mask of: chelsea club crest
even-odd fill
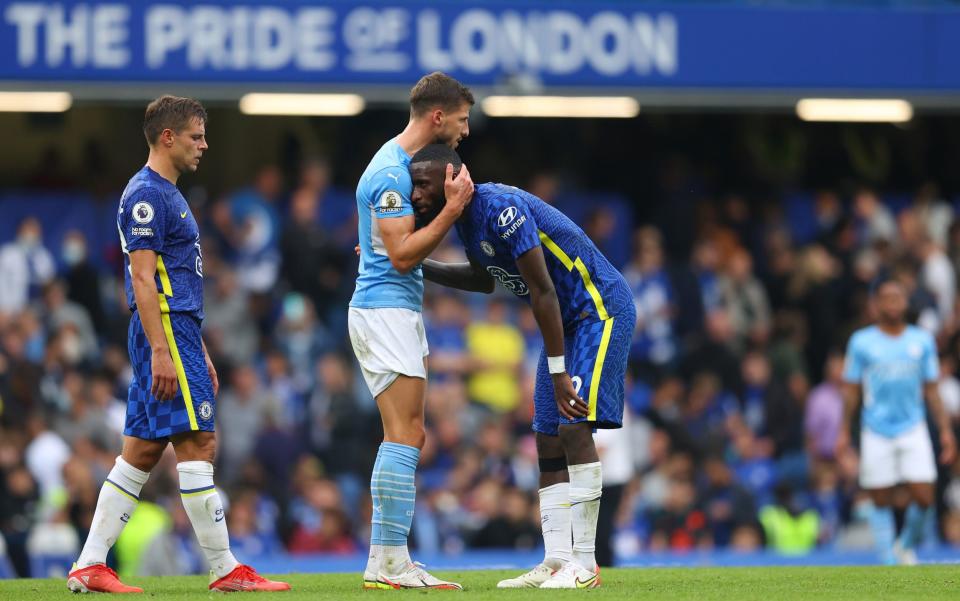
[[[200,404],[199,409],[199,415],[201,419],[206,420],[212,419],[213,411],[212,405],[209,401],[205,401]]]

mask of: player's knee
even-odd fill
[[[555,457],[564,455],[563,445],[558,434],[552,436],[537,432],[535,437],[537,450],[539,457]]]
[[[425,444],[426,434],[425,429],[422,423],[410,426],[407,435],[407,441],[405,444],[416,448],[422,450]]]
[[[144,472],[150,472],[156,465],[159,461],[162,455],[162,449],[158,450],[153,448],[134,448],[136,449],[125,448],[120,456],[130,465]]]
[[[426,433],[422,421],[415,420],[410,422],[402,424],[395,424],[385,427],[385,432],[384,441],[414,447],[422,450],[425,443]]]

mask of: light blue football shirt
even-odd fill
[[[418,266],[407,274],[401,274],[391,265],[380,231],[380,220],[414,215],[411,199],[412,182],[408,169],[411,158],[393,138],[383,145],[375,155],[360,178],[356,192],[357,209],[359,214],[358,231],[361,252],[358,278],[350,306],[361,308],[404,308],[420,312],[422,308],[423,288],[422,268]]]
[[[888,437],[894,437],[905,432],[926,419],[923,389],[925,382],[935,382],[939,376],[939,366],[935,343],[931,334],[917,327],[909,325],[899,336],[890,336],[874,325],[855,332],[848,344],[844,373],[844,380],[851,383],[863,383],[862,425],[875,433]]]

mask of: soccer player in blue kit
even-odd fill
[[[356,287],[348,311],[349,336],[362,373],[381,414],[385,438],[378,451],[371,479],[371,495],[373,504],[370,553],[363,577],[363,589],[431,588],[460,590],[460,584],[439,580],[410,559],[407,542],[415,507],[415,473],[425,438],[424,415],[428,351],[422,317],[423,278],[420,264],[438,245],[473,196],[473,183],[464,169],[454,179],[452,165],[440,182],[451,202],[430,226],[417,230],[410,200],[412,186],[408,169],[410,156],[429,144],[439,142],[453,147],[469,134],[468,117],[474,99],[468,88],[441,72],[425,75],[410,91],[410,119],[404,131],[381,146],[360,178],[356,191],[360,263]]]
[[[207,113],[199,102],[188,98],[163,96],[148,104],[143,129],[150,150],[147,164],[130,179],[122,195],[116,222],[125,259],[125,285],[128,304],[132,312],[128,335],[128,347],[133,374],[129,389],[122,451],[101,489],[88,537],[68,579],[68,588],[75,592],[140,593],[142,589],[123,584],[105,563],[106,555],[135,511],[141,490],[169,442],[174,446],[182,502],[211,570],[210,591],[289,591],[289,584],[264,579],[250,567],[239,563],[231,553],[223,506],[213,481],[216,438],[214,433],[215,397],[219,387],[217,374],[201,337],[203,271],[198,226],[187,202],[175,185],[180,176],[197,170],[202,153],[208,148],[205,132]]]
[[[937,474],[932,444],[927,425],[924,397],[927,402],[939,431],[941,449],[940,462],[950,466],[955,458],[955,442],[948,415],[944,409],[938,390],[939,365],[935,341],[930,333],[906,323],[907,295],[901,283],[893,279],[881,279],[873,286],[872,303],[878,323],[854,332],[848,344],[844,373],[845,412],[837,443],[838,458],[846,453],[850,445],[850,424],[862,398],[860,461],[860,486],[870,493],[874,505],[870,523],[881,560],[885,563],[916,564],[915,550],[922,538],[924,528],[934,511],[935,485]],[[895,485],[905,483],[913,501],[908,508],[900,537],[895,541],[895,524],[891,504]]]
[[[440,284],[469,291],[492,292],[496,281],[531,305],[544,341],[536,379],[534,424],[540,468],[540,504],[545,546],[545,560],[526,574],[499,582],[498,588],[594,588],[601,583],[594,555],[597,520],[602,489],[601,466],[592,435],[594,428],[618,428],[622,426],[627,353],[637,318],[629,285],[578,226],[559,211],[527,192],[511,186],[488,183],[476,186],[472,202],[455,224],[469,262],[450,265],[428,259],[423,262],[424,277]],[[461,165],[457,153],[445,145],[430,145],[411,158],[412,200],[420,226],[429,227],[446,208],[443,180],[446,164]]]

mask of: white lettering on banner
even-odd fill
[[[253,55],[256,68],[263,70],[276,70],[288,64],[295,48],[295,41],[291,17],[284,9],[272,8],[261,8],[253,24]]]
[[[449,71],[453,69],[454,63],[451,55],[441,49],[441,21],[439,15],[436,11],[427,9],[420,12],[417,18],[417,41],[418,63],[424,71]]]
[[[265,71],[280,70],[294,64],[303,71],[328,70],[336,64],[336,56],[332,49],[335,39],[333,28],[336,18],[335,12],[327,8],[304,8],[292,13],[283,8],[269,6],[253,7],[241,6],[228,8],[209,5],[197,6],[187,9],[174,5],[155,5],[148,9],[145,19],[146,61],[148,69],[165,68],[170,54],[185,51],[188,65],[191,69],[243,70],[252,68]]]
[[[27,3],[15,3],[8,6],[4,14],[6,21],[14,25],[17,31],[17,62],[22,67],[29,67],[38,62],[41,26],[43,30],[44,64],[48,67],[59,67],[65,63],[68,55],[72,67],[121,68],[130,62],[130,51],[125,45],[128,35],[129,7],[121,4],[75,5],[68,12],[61,4]]]
[[[123,69],[133,66],[155,71],[185,64],[191,71],[327,71],[340,67],[347,73],[396,73],[441,70],[480,74],[502,72],[560,76],[592,72],[611,79],[631,74],[673,76],[678,70],[678,25],[673,13],[622,13],[611,9],[583,15],[569,10],[545,10],[468,8],[459,12],[448,10],[375,7],[334,8],[319,6],[291,7],[277,0],[254,3],[126,3],[115,0],[104,2],[6,2],[2,12],[3,25],[13,28],[17,64],[22,67]],[[143,39],[131,39],[130,19],[143,19]],[[144,65],[132,65],[132,44],[143,44]]]
[[[24,67],[32,66],[36,62],[38,46],[38,29],[44,17],[44,10],[43,6],[31,3],[16,3],[8,6],[4,15],[7,22],[13,24],[17,30],[17,59],[19,66]]]
[[[662,75],[673,75],[677,68],[677,29],[675,17],[668,13],[657,14],[656,18],[640,13],[630,16],[611,11],[602,11],[586,18],[568,11],[530,12],[525,17],[511,10],[499,15],[485,9],[472,9],[459,14],[446,27],[435,10],[422,10],[417,15],[417,60],[422,70],[463,70],[474,74],[499,69],[509,72],[525,70],[556,75],[572,74],[586,67],[606,76],[621,76],[631,71],[645,75],[656,72]]]
[[[47,10],[46,19],[46,63],[50,66],[63,64],[68,47],[70,50],[71,62],[74,67],[86,66],[87,60],[87,46],[86,33],[89,16],[88,6],[80,4],[74,7],[68,20],[63,7],[59,5],[50,6]]]
[[[187,56],[187,63],[193,69],[200,69],[208,65],[215,69],[222,69],[226,66],[228,58],[226,50],[227,46],[227,22],[224,18],[223,11],[216,7],[208,6],[198,6],[192,12],[192,17],[190,21],[190,32]]]
[[[346,57],[345,65],[352,71],[401,72],[410,67],[410,57],[399,49],[398,45],[409,37],[409,13],[402,9],[391,9],[378,10],[363,7],[353,10],[344,18],[343,33],[344,42],[351,54]]]
[[[145,19],[146,64],[148,68],[155,69],[164,67],[167,53],[183,47],[187,39],[186,16],[185,12],[181,7],[172,5],[155,5],[148,10]]]
[[[120,4],[95,6],[92,19],[92,36],[93,42],[92,53],[93,65],[102,68],[123,68],[130,62],[130,51],[126,45],[128,36],[128,23],[130,15],[130,10],[128,6]]]
[[[332,10],[323,8],[306,8],[299,11],[297,21],[297,48],[296,63],[301,69],[311,71],[321,71],[333,68],[336,63],[336,54],[330,49],[336,39],[332,29],[336,19],[336,15]]]

